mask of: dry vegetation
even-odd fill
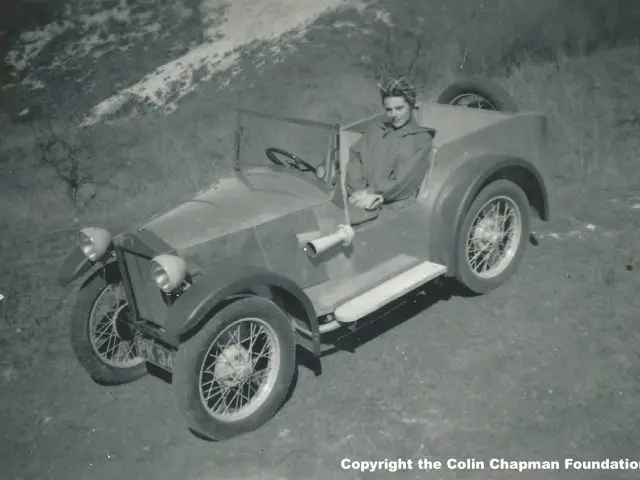
[[[640,48],[633,37],[639,5],[635,1],[593,0],[588,2],[567,0],[430,1],[405,0],[379,3],[380,14],[374,23],[372,13],[341,14],[318,25],[287,59],[277,63],[268,57],[261,65],[254,56],[243,59],[243,73],[234,79],[233,89],[208,86],[168,119],[131,118],[120,124],[79,131],[54,121],[7,125],[0,151],[2,210],[0,217],[2,264],[11,274],[0,284],[6,299],[0,303],[1,339],[19,330],[20,343],[36,350],[34,339],[44,335],[59,336],[61,299],[52,276],[74,238],[71,233],[77,222],[118,225],[143,218],[154,210],[166,208],[210,183],[226,165],[225,158],[232,150],[233,103],[238,102],[255,108],[334,121],[350,120],[377,109],[376,76],[382,67],[412,75],[422,89],[424,98],[431,98],[457,74],[489,75],[508,89],[523,108],[543,111],[551,117],[553,137],[552,150],[556,186],[583,198],[605,188],[631,187],[640,184],[638,163],[640,114]]]

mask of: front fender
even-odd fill
[[[75,247],[65,259],[58,272],[58,284],[64,288],[76,280],[82,277],[86,274],[100,268],[113,259],[113,254],[112,252],[108,254],[102,259],[96,262],[92,262],[86,258],[79,247]]]
[[[541,219],[547,221],[549,217],[549,196],[544,177],[536,166],[523,159],[488,155],[473,159],[452,172],[446,179],[435,203],[431,232],[431,257],[434,261],[446,265],[450,271],[455,272],[455,246],[458,239],[458,235],[466,214],[477,194],[491,181],[503,178],[512,180],[523,189],[538,212]]]
[[[166,336],[173,342],[179,343],[181,338],[203,325],[209,316],[224,305],[224,301],[235,295],[241,294],[247,291],[258,291],[265,287],[279,287],[293,295],[300,303],[309,322],[312,335],[313,353],[318,356],[320,355],[319,323],[311,301],[301,288],[294,282],[287,278],[272,272],[253,266],[233,264],[234,265],[221,265],[201,276],[196,277],[195,282],[174,302],[169,310],[164,327]]]

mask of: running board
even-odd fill
[[[335,319],[342,323],[352,323],[372,313],[420,286],[446,273],[446,266],[427,261],[416,266],[382,283],[376,287],[358,296],[339,306],[334,313]]]

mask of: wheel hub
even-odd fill
[[[502,236],[498,227],[498,223],[496,217],[485,217],[478,223],[473,236],[475,242],[483,244],[498,244]]]
[[[220,382],[226,386],[235,386],[240,384],[249,377],[252,370],[252,366],[249,352],[243,347],[236,345],[231,345],[223,350],[217,360],[214,369],[214,375]]]
[[[119,306],[114,313],[113,327],[116,334],[119,338],[125,341],[132,341],[134,337],[134,331],[132,327],[131,309],[127,303]]]

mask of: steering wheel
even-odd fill
[[[288,158],[290,161],[287,162],[287,165],[292,168],[295,168],[303,172],[308,171],[316,172],[316,168],[311,165],[293,154],[278,148],[271,147],[265,150],[267,156],[271,162],[279,166],[284,166],[283,162],[279,160],[275,155],[278,154]],[[306,171],[299,167],[302,166],[306,167]]]

